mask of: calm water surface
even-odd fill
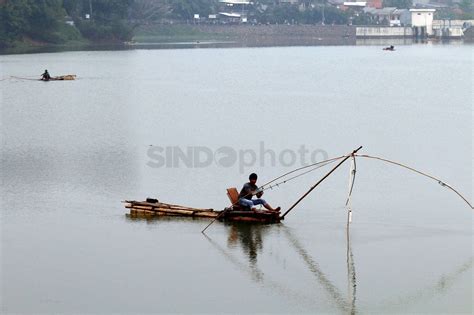
[[[0,56],[1,92],[1,313],[343,313],[473,313],[473,283],[472,210],[451,192],[432,181],[380,162],[358,159],[358,171],[352,200],[354,215],[348,239],[345,203],[350,165],[343,166],[288,215],[283,224],[267,226],[213,224],[204,237],[200,232],[209,221],[169,218],[152,220],[130,218],[120,200],[154,197],[166,202],[221,209],[228,204],[224,188],[241,185],[252,171],[259,173],[261,183],[302,164],[299,158],[290,166],[272,162],[270,150],[278,154],[288,149],[296,153],[302,144],[310,152],[318,150],[318,158],[342,155],[363,144],[363,153],[391,158],[436,175],[456,187],[472,201],[473,120],[472,97],[472,46],[405,45],[392,54],[372,46],[103,51]],[[214,152],[225,146],[243,154],[240,162],[227,167],[213,163],[206,167],[149,167],[151,146],[205,147]],[[322,169],[268,192],[264,195],[272,204],[287,208],[323,174]],[[75,73],[79,79],[71,82],[40,82],[9,77],[31,78],[47,68],[52,75]],[[249,150],[259,153],[264,147],[263,161],[250,166]]]

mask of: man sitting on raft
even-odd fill
[[[41,80],[45,81],[49,81],[51,78],[50,74],[49,74],[48,70],[44,70],[46,71],[40,76],[42,76]]]
[[[251,210],[256,211],[255,205],[262,205],[268,210],[278,212],[280,211],[280,207],[274,208],[269,205],[264,199],[260,199],[263,194],[263,191],[259,191],[258,187],[256,186],[257,178],[257,174],[253,173],[249,175],[249,182],[245,184],[239,194],[239,205],[251,208]],[[257,195],[257,199],[252,199],[253,195]]]

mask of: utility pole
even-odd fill
[[[90,18],[91,20],[92,18],[92,0],[89,0],[89,10],[90,14],[89,12]]]
[[[325,25],[325,0],[323,0],[322,13],[322,25]]]

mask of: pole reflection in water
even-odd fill
[[[349,223],[346,228],[347,256],[346,260],[347,262],[347,266],[348,288],[348,292],[350,307],[350,314],[356,314],[356,286],[357,288],[356,280],[356,276],[355,265],[353,257],[352,250],[350,235],[350,228]]]
[[[232,248],[241,240],[244,250],[249,253],[249,265],[242,262],[230,252],[213,240],[206,234],[202,234],[216,250],[222,254],[229,262],[242,272],[250,276],[251,279],[262,286],[262,288],[269,289],[279,294],[283,297],[294,301],[298,304],[303,304],[311,309],[316,307],[316,301],[310,297],[305,296],[303,293],[289,289],[288,287],[273,280],[258,267],[257,258],[258,248],[262,249],[263,237],[266,226],[247,224],[232,224],[228,239],[228,243]],[[257,242],[261,245],[256,244]]]
[[[292,233],[289,228],[285,227],[283,230],[291,243],[307,265],[310,272],[314,274],[320,284],[325,290],[331,298],[335,306],[345,313],[356,314],[355,301],[355,266],[351,256],[351,261],[347,260],[348,266],[347,266],[349,282],[351,283],[353,290],[350,290],[350,299],[351,303],[347,302],[347,301],[339,290],[328,278],[321,270],[318,263],[312,258]],[[353,255],[348,241],[348,257]]]
[[[292,233],[290,229],[284,226],[280,226],[285,233],[291,243],[306,263],[310,272],[314,274],[323,288],[327,291],[334,303],[343,313],[356,314],[356,277],[355,268],[349,234],[349,230],[347,230],[347,264],[349,295],[347,300],[339,290],[328,278],[321,270],[318,264],[308,253]],[[264,273],[258,268],[257,259],[258,253],[263,250],[263,241],[265,233],[270,227],[263,225],[239,224],[231,224],[227,241],[229,247],[235,247],[240,243],[244,252],[249,259],[249,266],[246,268],[249,270],[253,280],[266,283],[270,282],[273,289],[278,288],[281,294],[288,296],[288,288],[273,281],[264,278]],[[216,248],[241,269],[245,270],[245,265],[240,262],[235,257],[205,235],[205,236]],[[295,293],[294,296],[301,300],[301,294]]]

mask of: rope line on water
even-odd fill
[[[314,163],[304,166],[297,168],[275,178],[264,184],[259,187],[262,189],[266,186],[276,181],[289,175],[304,169],[316,166],[327,162],[331,162],[347,157],[347,155],[343,155],[341,156],[329,159]]]
[[[40,81],[40,79],[36,79],[23,77],[11,76],[10,77],[10,78],[24,80],[36,81]]]
[[[323,180],[327,177],[346,160],[350,157],[352,157],[350,171],[348,195],[346,201],[346,206],[348,206],[348,217],[347,226],[348,228],[351,221],[352,208],[351,210],[351,198],[354,186],[357,169],[356,161],[355,157],[359,157],[381,161],[401,167],[438,182],[441,186],[446,187],[458,195],[464,202],[468,204],[471,209],[474,209],[471,203],[457,190],[455,188],[436,177],[399,162],[387,159],[381,157],[364,154],[356,154],[360,147],[358,149],[353,151],[352,153],[314,163],[292,170],[269,181],[258,188],[260,192],[273,188],[307,174],[332,163],[342,159],[336,167],[335,167],[319,181],[293,205],[280,218],[283,220],[286,215]],[[226,208],[201,231],[203,234],[207,228],[221,216],[239,202],[238,201]],[[309,168],[310,169],[298,174],[292,176],[279,182],[275,182],[290,175]]]
[[[404,164],[383,158],[380,157],[363,154],[357,154],[354,156],[365,158],[378,160],[395,165],[402,167],[426,177],[427,177],[438,182],[441,186],[446,187],[451,190],[455,193],[469,205],[471,209],[474,209],[472,205],[460,192],[450,185],[446,183],[440,179],[435,177],[431,175],[413,168]]]
[[[316,170],[332,163],[333,163],[339,159],[332,159],[330,160],[318,163],[315,167],[311,169],[294,176],[291,177],[287,179],[268,186],[269,187],[262,188],[261,191],[266,191],[264,190],[272,189],[279,186],[280,185],[287,183],[297,178],[307,174]]]

